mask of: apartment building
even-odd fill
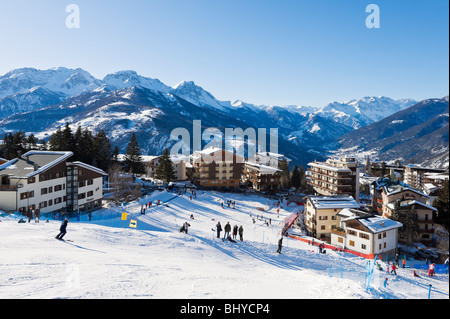
[[[73,156],[73,152],[30,151],[17,158],[0,165],[0,209],[6,211],[18,211],[24,213],[29,209],[40,208],[41,213],[56,212],[69,212],[93,210],[101,206],[103,195],[103,176],[107,175],[104,171],[81,162],[69,162],[69,158]]]
[[[384,217],[390,218],[395,209],[398,209],[402,211],[416,211],[418,219],[417,221],[419,228],[419,236],[415,239],[426,245],[430,245],[432,242],[432,237],[434,230],[434,219],[433,215],[437,210],[430,205],[430,200],[429,195],[412,188],[403,182],[399,182],[388,178],[381,178],[373,183],[373,207],[375,212]],[[400,238],[400,241],[404,241],[404,238]]]
[[[353,197],[346,195],[336,195],[334,196],[308,196],[306,201],[305,210],[305,225],[309,235],[322,240],[330,241],[332,230],[337,228],[339,225],[338,213],[345,209],[359,209],[360,206]]]
[[[338,228],[332,229],[331,238],[331,244],[344,249],[348,250],[352,253],[367,258],[372,259],[377,255],[392,255],[397,252],[398,242],[398,231],[403,225],[396,221],[353,209],[343,209],[338,215],[340,219]]]
[[[189,160],[194,173],[194,183],[199,186],[214,188],[228,188],[230,189],[239,188],[244,165],[244,159],[231,152],[229,152],[219,148],[208,148],[201,151],[196,151],[190,156]]]
[[[308,182],[319,195],[329,196],[338,195],[348,195],[353,197],[359,203],[359,165],[355,158],[340,158],[338,159],[329,159],[324,162],[312,162],[308,164]]]
[[[422,189],[425,183],[429,183],[433,176],[438,176],[443,180],[445,180],[445,174],[448,180],[448,172],[444,169],[435,169],[422,167],[412,164],[405,166],[404,178],[404,182],[412,188],[417,189]]]
[[[246,162],[244,168],[242,175],[242,181],[251,183],[253,189],[259,191],[271,192],[279,190],[281,185],[281,170],[273,167],[249,162]]]

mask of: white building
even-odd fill
[[[18,211],[24,213],[28,210],[39,208],[41,213],[56,212],[68,212],[92,210],[101,206],[103,195],[103,176],[107,175],[103,170],[80,162],[69,162],[68,159],[73,156],[72,152],[31,151],[0,166],[0,209],[6,211]]]
[[[363,257],[373,259],[376,255],[395,254],[398,246],[398,230],[403,226],[402,223],[397,222],[390,219],[379,216],[371,215],[351,209],[344,209],[338,214],[340,218],[340,224],[339,228],[333,230],[331,234],[331,244],[351,251]]]

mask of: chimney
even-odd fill
[[[38,164],[35,163],[34,166],[34,171],[37,171],[39,168]]]
[[[390,171],[390,182],[394,182],[395,177],[395,173],[393,168],[391,168]]]

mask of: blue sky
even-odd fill
[[[131,69],[144,76],[157,78],[171,87],[184,80],[193,81],[221,100],[241,100],[255,104],[280,105],[288,104],[322,106],[330,102],[382,95],[394,98],[407,98],[422,99],[447,95],[449,84],[449,0],[223,0],[111,0],[107,1],[61,0],[0,0],[0,75],[21,66],[42,69],[60,66],[85,69],[97,78],[103,78],[106,74]],[[80,7],[80,29],[66,28],[66,6],[73,3]],[[372,3],[380,7],[380,29],[366,28],[366,6]]]

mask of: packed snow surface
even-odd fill
[[[369,290],[365,281],[368,260],[346,253],[340,253],[327,249],[327,254],[319,254],[316,246],[290,238],[284,238],[282,253],[277,253],[277,245],[284,219],[293,213],[302,212],[302,206],[284,204],[277,217],[276,201],[254,195],[228,194],[198,191],[196,200],[189,192],[180,196],[175,193],[163,191],[154,193],[124,207],[105,208],[93,213],[91,222],[84,214],[79,222],[76,218],[69,220],[65,241],[56,240],[61,221],[43,218],[38,222],[18,223],[18,217],[0,217],[0,298],[24,299],[31,298],[98,298],[229,299],[392,299],[427,299],[431,283],[431,299],[449,299],[449,275],[439,274],[429,278],[424,271],[418,271],[420,278],[412,277],[413,268],[397,269],[397,276],[375,269]],[[218,239],[213,231],[220,220],[223,229],[227,222],[244,228],[243,243],[238,238],[236,243]],[[153,207],[141,216],[141,206],[153,200]],[[178,231],[186,220],[190,225],[187,235]],[[137,221],[137,229],[128,227],[132,219]],[[228,207],[227,200],[236,201],[236,208]],[[122,212],[127,212],[127,221],[121,221]],[[166,204],[155,207],[157,199]],[[263,215],[264,220],[257,219],[255,215]],[[388,277],[388,285],[384,286],[384,279]],[[271,218],[270,226],[263,223]]]

